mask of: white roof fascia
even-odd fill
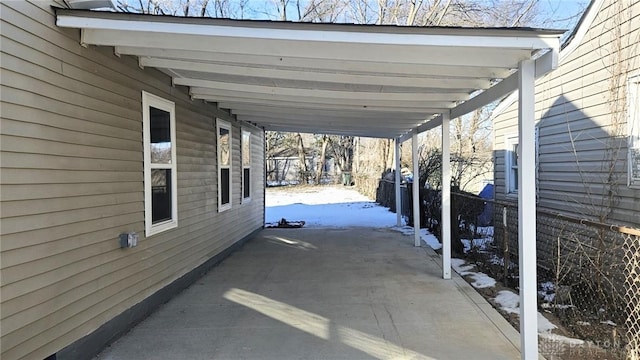
[[[559,51],[558,62],[561,62],[574,52],[581,43],[588,30],[589,30],[600,10],[604,1],[602,0],[592,0],[593,2],[588,10],[588,11],[576,32],[574,36],[566,46]],[[510,106],[518,100],[518,93],[517,89],[497,105],[492,113],[490,119],[492,121]]]
[[[531,36],[522,35],[517,37],[501,36],[446,35],[428,34],[374,33],[347,31],[323,30],[300,30],[278,29],[263,27],[223,26],[217,25],[172,23],[130,20],[106,19],[67,15],[58,15],[56,24],[61,27],[65,27],[100,30],[113,30],[175,34],[213,36],[221,37],[300,41],[311,42],[330,42],[390,45],[447,46],[459,47],[490,48],[539,49],[551,47],[557,38],[555,35],[543,35],[532,32]]]
[[[374,58],[376,63],[405,64],[421,64],[478,67],[494,67],[503,68],[515,60],[529,59],[533,50],[543,48],[512,48],[468,47],[455,45],[434,47],[411,44],[402,45],[335,42],[328,37],[327,41],[314,43],[305,41],[285,40],[274,40],[262,38],[248,38],[244,39],[228,37],[167,33],[160,35],[150,32],[135,32],[113,29],[102,30],[82,28],[82,45],[146,47],[184,51],[203,51],[224,52],[242,55],[256,55],[279,58],[296,57],[314,60],[362,61]],[[475,54],[471,59],[469,53]]]

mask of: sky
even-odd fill
[[[589,2],[588,0],[539,0],[546,17],[555,20],[544,27],[546,27],[571,30],[577,23],[581,14],[585,11],[588,6]]]
[[[546,23],[538,24],[540,27],[571,30],[577,23],[582,13],[588,6],[590,0],[531,0],[537,2],[543,19],[550,19]],[[273,14],[275,8],[273,4],[280,0],[248,0],[247,7],[253,9],[247,15],[247,17],[262,19],[273,19],[277,18],[277,14]],[[291,15],[287,18],[295,18],[294,9],[295,1],[290,1],[290,10],[286,12]],[[514,1],[512,0],[483,0],[489,2]]]

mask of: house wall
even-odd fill
[[[640,227],[640,190],[627,187],[627,123],[625,86],[628,76],[639,73],[640,67],[640,54],[638,50],[640,35],[640,1],[634,0],[612,1],[603,1],[600,10],[579,45],[569,54],[563,49],[558,69],[536,81],[536,117],[539,130],[538,161],[538,207],[583,218],[590,218],[610,223]],[[496,197],[501,200],[516,201],[517,197],[506,194],[505,173],[505,137],[517,134],[517,100],[494,118],[494,150]],[[614,201],[610,201],[608,196],[610,189],[614,195]],[[615,171],[609,172],[609,166]]]
[[[80,31],[56,28],[52,2],[34,1],[0,2],[1,24],[1,183],[1,318],[0,359],[42,359],[75,342],[209,260],[262,227],[264,203],[264,159],[262,130],[249,127],[252,132],[252,201],[241,203],[240,126],[229,114],[201,101],[192,101],[184,87],[172,87],[170,78],[157,70],[140,68],[135,57],[116,57],[110,47],[80,47]],[[143,137],[141,94],[143,90],[175,102],[176,110],[178,192],[178,227],[146,238],[144,232]],[[216,116],[233,123],[233,208],[221,213],[217,212],[217,181],[215,121]],[[119,248],[118,234],[136,231],[140,236],[138,247],[126,249]]]

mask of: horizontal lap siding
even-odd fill
[[[2,244],[0,256],[2,266],[1,359],[44,358],[86,335],[107,321],[206,261],[261,226],[263,219],[263,133],[253,128],[252,169],[252,202],[241,204],[240,125],[214,106],[190,99],[185,88],[171,86],[170,77],[151,69],[140,69],[135,58],[113,56],[113,49],[95,47],[81,48],[78,30],[56,28],[50,2],[2,2],[2,20],[0,65],[2,69],[1,87],[2,127],[1,150]],[[178,228],[144,239],[144,199],[141,94],[143,90],[176,102],[178,182]],[[232,122],[234,134],[233,161],[234,170],[233,209],[217,213],[217,177],[215,131],[216,116]],[[137,231],[141,237],[136,249],[119,249],[118,233]]]
[[[640,190],[627,187],[626,137],[627,129],[626,119],[617,130],[612,124],[610,86],[612,42],[615,38],[610,30],[613,26],[611,17],[618,12],[611,2],[606,2],[579,47],[561,62],[559,68],[536,82],[536,117],[539,121],[539,207],[562,212],[577,216],[588,216],[602,208],[602,198],[607,192],[602,188],[608,176],[607,169],[608,163],[604,161],[607,149],[620,148],[616,163],[620,200],[610,218],[610,222],[640,226],[640,220],[637,215],[640,208]],[[505,199],[504,176],[504,135],[517,134],[517,101],[495,118],[494,128],[496,160],[495,177],[497,197]],[[637,40],[640,36],[640,2],[635,1],[628,13],[624,14],[622,45],[626,69],[632,74],[640,71],[640,60]],[[615,138],[610,135],[621,130],[623,138]]]

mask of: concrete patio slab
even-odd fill
[[[351,229],[266,229],[235,253],[100,354],[98,359],[389,359],[519,359],[518,334],[476,291],[455,273],[453,280],[442,280],[439,257],[429,248],[413,247],[413,238],[388,229],[355,228]]]

